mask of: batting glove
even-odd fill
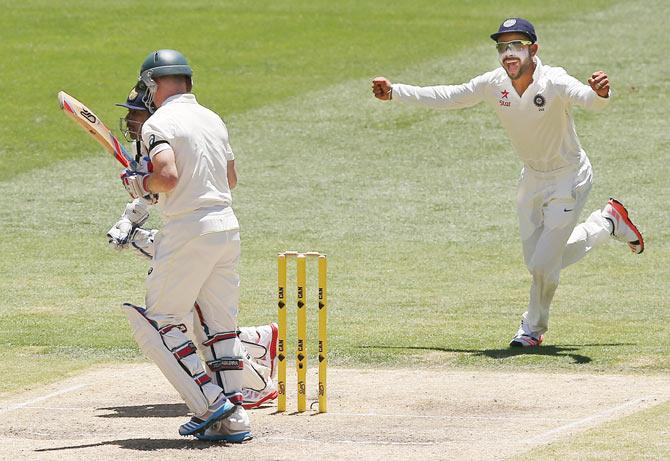
[[[128,244],[131,232],[134,230],[134,226],[128,218],[124,216],[112,226],[107,233],[109,248],[120,251],[126,248]]]
[[[136,171],[146,173],[152,173],[153,171],[153,165],[151,160],[149,156],[145,155],[146,156],[142,156],[138,163],[138,165]]]
[[[120,219],[126,218],[135,226],[141,226],[148,220],[149,216],[149,204],[143,199],[136,199],[126,205],[123,213]]]
[[[151,259],[153,258],[154,250],[154,242],[157,230],[148,230],[138,227],[131,232],[128,242],[131,247],[136,250],[138,254],[146,258]]]
[[[157,200],[157,196],[153,194],[147,189],[146,182],[149,175],[148,173],[139,172],[127,169],[122,172],[120,177],[125,188],[133,199],[143,198],[151,203],[155,203]]]

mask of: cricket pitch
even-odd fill
[[[329,369],[329,413],[295,413],[295,372],[289,369],[289,395],[287,413],[275,414],[275,403],[250,412],[255,439],[240,445],[209,443],[178,436],[177,427],[187,419],[187,408],[152,363],[96,368],[82,375],[31,392],[15,395],[0,402],[0,454],[9,459],[199,459],[224,456],[231,459],[440,459],[503,459],[600,424],[670,400],[670,376],[558,374],[522,372],[516,373],[443,369]],[[310,370],[308,377],[308,402],[316,400],[316,370]]]

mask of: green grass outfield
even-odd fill
[[[141,302],[147,265],[131,254],[115,254],[106,247],[105,233],[123,209],[127,196],[116,178],[119,169],[102,150],[59,111],[55,94],[62,88],[83,100],[111,126],[124,112],[112,104],[123,100],[147,51],[160,47],[178,48],[188,56],[195,70],[195,91],[201,102],[222,114],[228,124],[241,178],[233,197],[243,230],[241,325],[267,322],[275,318],[276,251],[287,249],[318,250],[329,254],[331,364],[335,366],[450,366],[512,370],[516,368],[596,373],[668,373],[670,367],[669,259],[670,145],[667,133],[667,108],[670,104],[665,35],[670,7],[665,1],[599,1],[518,2],[515,8],[492,1],[433,2],[415,1],[384,6],[372,1],[223,2],[213,11],[210,2],[165,2],[158,13],[143,2],[66,2],[28,1],[4,4],[0,25],[5,32],[0,53],[5,104],[0,114],[0,288],[1,394],[21,390],[77,372],[93,363],[141,360],[118,306],[124,301]],[[370,96],[369,79],[379,74],[411,84],[459,83],[498,65],[489,35],[506,15],[525,15],[537,25],[543,62],[562,66],[582,81],[598,68],[609,71],[617,97],[605,112],[594,114],[576,110],[577,130],[595,168],[596,182],[585,210],[601,207],[611,194],[623,200],[647,237],[647,249],[641,257],[629,254],[622,244],[613,243],[563,272],[546,345],[536,353],[512,354],[506,347],[526,304],[529,278],[522,261],[514,208],[514,191],[520,165],[493,113],[483,106],[459,112],[440,112],[378,102]]]

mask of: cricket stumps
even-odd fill
[[[318,411],[322,413],[327,411],[327,261],[326,255],[316,252],[306,252],[286,251],[277,255],[278,280],[278,338],[277,347],[278,369],[278,397],[277,412],[286,412],[286,403],[287,391],[286,386],[287,346],[287,259],[296,258],[297,310],[296,366],[297,376],[297,412],[305,412],[307,407],[306,388],[308,359],[307,332],[307,258],[316,258],[318,266],[318,358],[319,362],[318,377]]]

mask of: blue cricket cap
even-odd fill
[[[134,85],[129,94],[125,103],[116,104],[116,106],[124,107],[130,110],[135,110],[146,111],[148,110],[142,99],[144,98],[145,91],[138,91],[137,85]]]
[[[534,44],[537,40],[537,36],[533,25],[528,20],[521,18],[507,18],[500,26],[497,32],[489,36],[495,41],[497,41],[498,37],[504,33],[515,32],[527,35]]]

